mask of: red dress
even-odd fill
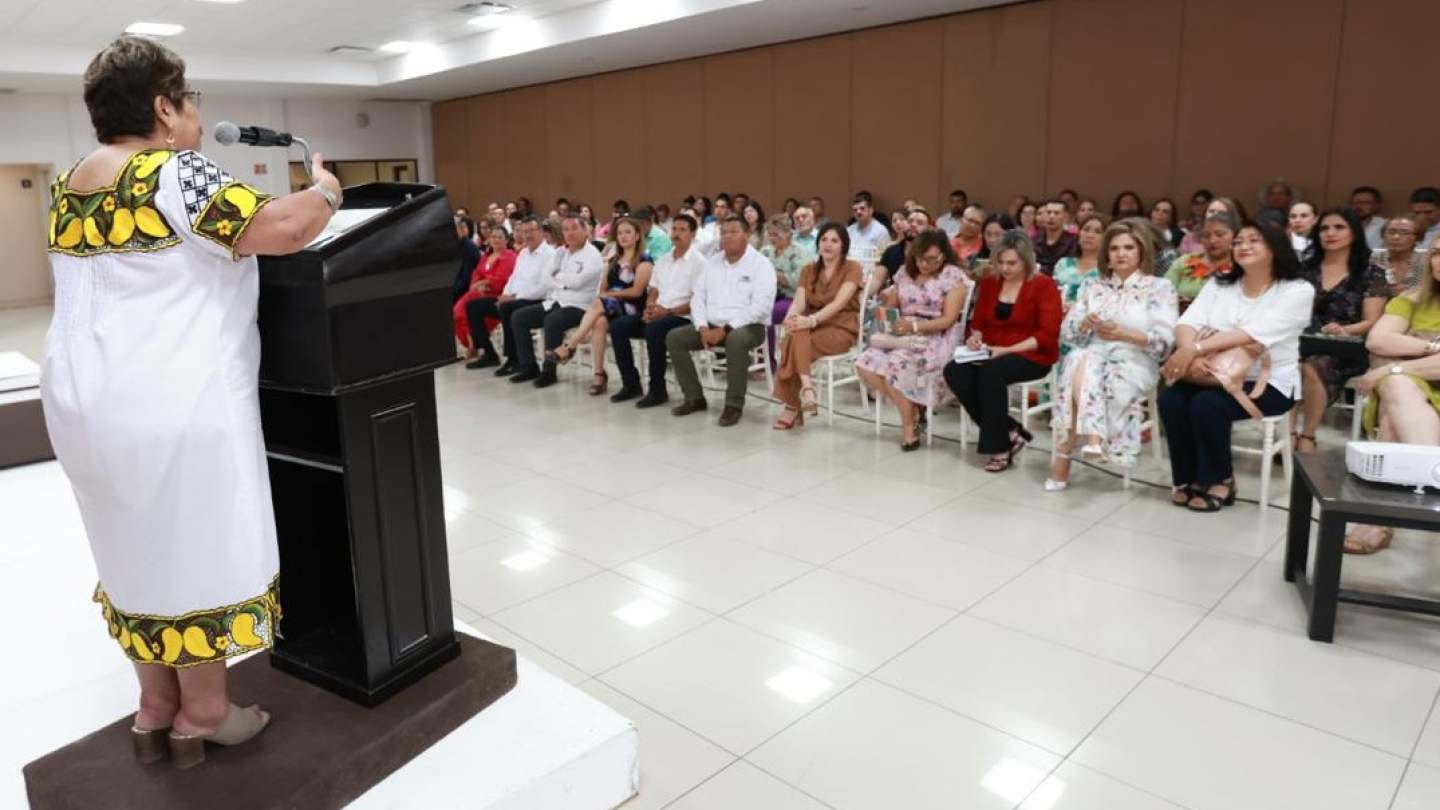
[[[1011,346],[1033,336],[1037,341],[1037,349],[1019,355],[1041,365],[1053,365],[1059,359],[1059,330],[1062,319],[1062,308],[1058,288],[1049,276],[1036,272],[1023,285],[1009,318],[1002,320],[994,316],[1003,282],[998,273],[984,276],[979,284],[969,330],[981,332],[985,343],[992,346]]]
[[[453,320],[456,337],[467,350],[473,349],[466,308],[467,303],[477,299],[500,296],[513,271],[517,254],[512,250],[508,249],[498,254],[492,254],[482,257],[472,274],[471,281],[472,287],[453,306]],[[477,292],[472,285],[484,280],[489,285],[485,292]],[[494,325],[494,318],[487,318],[487,327],[493,329]]]

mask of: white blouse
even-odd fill
[[[1179,325],[1197,328],[1208,327],[1220,331],[1240,329],[1267,348],[1271,360],[1270,385],[1291,398],[1298,398],[1301,387],[1299,364],[1299,337],[1310,322],[1315,288],[1305,280],[1296,279],[1275,283],[1257,298],[1246,297],[1242,280],[1227,285],[1213,281],[1205,285],[1196,299],[1180,318]],[[1257,379],[1262,369],[1258,360],[1247,374],[1247,379]]]

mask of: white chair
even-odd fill
[[[1350,435],[1352,440],[1358,440],[1362,438],[1363,424],[1363,415],[1369,397],[1355,388],[1354,384],[1360,377],[1352,377],[1344,383],[1344,390],[1350,392],[1351,402],[1346,402],[1342,392],[1342,399],[1333,406],[1339,409],[1351,411]]]
[[[868,409],[865,386],[855,366],[855,362],[865,347],[864,316],[870,298],[868,294],[868,283],[869,273],[864,276],[859,293],[859,326],[856,343],[845,353],[822,358],[818,363],[825,388],[824,406],[828,408],[827,423],[833,425],[836,407],[835,390],[840,385],[856,384],[859,391],[862,411]],[[848,365],[848,371],[844,368]]]
[[[1277,451],[1281,453],[1282,461],[1282,470],[1285,482],[1292,480],[1293,454],[1288,429],[1290,413],[1261,418],[1262,445],[1258,449],[1252,446],[1232,445],[1232,453],[1251,455],[1259,455],[1261,459],[1261,485],[1259,503],[1262,514],[1268,509],[1271,477],[1274,456]]]
[[[1019,392],[1019,405],[1010,409],[1018,413],[1021,426],[1028,430],[1030,418],[1053,411],[1054,388],[1057,383],[1058,362],[1044,377],[1038,380],[1017,383],[1013,388]],[[1036,405],[1030,405],[1032,391],[1036,393]]]
[[[1163,452],[1161,446],[1161,422],[1158,412],[1158,379],[1156,386],[1144,397],[1139,401],[1140,407],[1144,409],[1147,415],[1140,424],[1140,431],[1143,437],[1144,432],[1150,430],[1152,450],[1157,462],[1163,462]],[[1052,463],[1058,455],[1058,427],[1060,416],[1052,413],[1051,432],[1052,451],[1051,456]],[[1133,467],[1122,467],[1123,488],[1127,489],[1131,487]]]
[[[538,364],[543,364],[544,360],[543,329],[536,329],[531,332],[532,340],[534,347],[534,356]],[[589,357],[592,353],[591,343],[587,340],[579,346],[569,362],[574,363],[578,362],[582,355]],[[562,343],[568,341],[575,333],[576,329],[568,329],[562,337]]]
[[[717,388],[716,372],[727,370],[729,358],[722,358],[716,354],[715,349],[720,347],[695,350],[692,354],[696,359],[697,369],[705,374],[708,387]],[[758,371],[764,372],[769,391],[774,389],[774,378],[770,366],[769,351],[766,341],[762,340],[755,348],[750,351],[746,369],[747,375]]]

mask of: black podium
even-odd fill
[[[260,259],[259,326],[262,338],[260,401],[281,555],[282,632],[271,655],[273,666],[365,705],[374,706],[460,653],[453,627],[439,457],[433,370],[456,360],[450,324],[451,285],[459,257],[452,214],[443,189],[426,185],[372,184],[347,189],[336,232],[294,255]]]

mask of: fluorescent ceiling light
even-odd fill
[[[159,36],[164,37],[176,35],[184,31],[184,26],[176,24],[145,22],[137,22],[132,24],[125,29],[126,33],[145,36]]]
[[[396,40],[380,45],[379,50],[389,53],[401,54],[410,52],[418,47],[418,43],[402,40]]]

